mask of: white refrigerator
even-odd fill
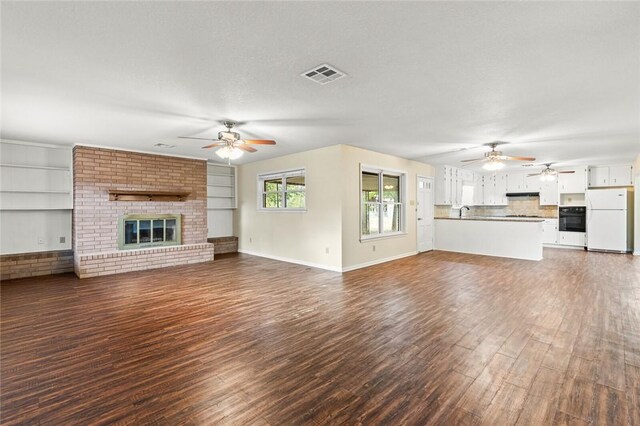
[[[628,188],[613,188],[609,189],[596,189],[587,191],[587,209],[586,218],[587,248],[589,250],[623,252],[629,252],[633,250],[633,191]]]

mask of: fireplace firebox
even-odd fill
[[[122,216],[119,221],[118,234],[118,248],[122,250],[140,248],[160,246],[181,245],[181,214],[132,214]]]

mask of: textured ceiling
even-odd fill
[[[483,154],[478,148],[455,154],[430,156],[499,139],[512,142],[502,150],[507,154],[535,155],[541,161],[556,161],[567,164],[630,161],[640,152],[640,2],[428,2],[351,2],[256,2],[3,2],[1,11],[2,37],[2,138],[62,144],[80,143],[203,157],[200,141],[180,140],[178,136],[215,137],[223,118],[248,122],[237,129],[243,136],[277,139],[278,146],[259,146],[259,153],[243,155],[240,163],[341,143],[428,162],[457,164],[458,160]],[[347,73],[348,77],[321,87],[298,74],[325,62]],[[160,142],[178,146],[168,151],[152,147]]]

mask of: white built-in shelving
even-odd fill
[[[235,166],[216,163],[207,163],[207,209],[208,237],[216,237],[229,236],[233,235],[233,211],[237,206],[237,170]]]

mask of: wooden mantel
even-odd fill
[[[168,191],[146,190],[130,190],[110,189],[108,192],[110,201],[184,201],[190,194],[189,192],[179,191]]]

